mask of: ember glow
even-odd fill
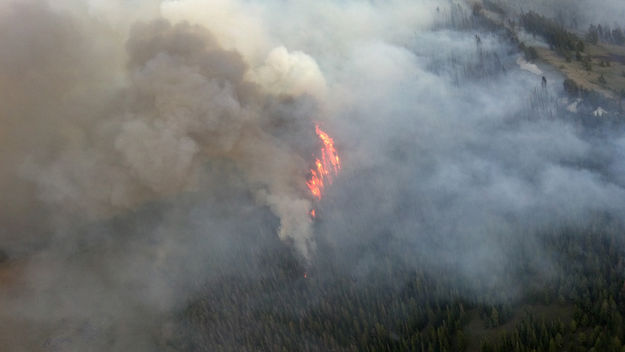
[[[337,175],[341,167],[340,163],[340,159],[335,148],[333,139],[317,125],[315,127],[315,132],[322,144],[320,152],[321,155],[316,157],[315,163],[315,167],[310,169],[310,177],[307,183],[307,185],[312,195],[317,199],[321,199],[325,185],[332,183],[332,177]],[[315,217],[314,208],[311,212],[312,217]]]

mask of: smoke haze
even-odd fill
[[[548,88],[540,88],[540,77],[517,67],[518,49],[499,35],[453,25],[458,12],[470,16],[470,9],[452,1],[235,1],[89,1],[0,0],[0,217],[0,248],[9,255],[0,275],[0,341],[15,351],[144,351],[154,350],[155,335],[169,336],[169,315],[182,308],[201,288],[225,277],[261,277],[267,257],[290,254],[302,268],[322,268],[327,259],[351,274],[360,275],[379,265],[367,246],[381,248],[422,271],[453,266],[461,279],[499,291],[510,275],[509,254],[521,249],[536,252],[536,268],[548,279],[550,263],[533,236],[569,227],[591,228],[599,217],[621,218],[625,212],[624,133],[619,124],[586,123],[586,117],[568,112],[562,100],[562,77],[548,73]],[[344,169],[321,201],[316,204],[305,185],[317,146],[314,125],[320,123],[335,140]],[[572,1],[590,23],[602,15],[582,1]],[[623,13],[623,4],[614,0],[611,13]],[[314,206],[321,213],[318,223],[308,215]],[[500,295],[515,296],[514,284]]]
[[[612,26],[624,26],[625,9],[621,1],[615,0],[605,0],[600,2],[579,0],[558,0],[554,1],[540,0],[531,0],[519,2],[504,0],[494,0],[493,3],[513,12],[520,13],[531,11],[540,13],[548,17],[557,19],[564,24],[581,30],[585,30],[592,24],[596,25],[600,24]]]

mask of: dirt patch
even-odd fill
[[[607,61],[611,63],[616,63],[625,64],[625,56],[616,54],[609,53],[611,54],[605,55],[594,56],[595,59],[600,60]]]

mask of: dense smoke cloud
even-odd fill
[[[38,200],[68,213],[79,212],[91,219],[136,206],[144,201],[196,188],[202,161],[212,158],[227,158],[235,161],[263,202],[269,204],[282,220],[280,236],[293,239],[306,258],[311,234],[308,216],[310,205],[303,193],[306,163],[287,142],[277,137],[277,124],[288,124],[283,129],[292,128],[298,120],[309,119],[315,114],[315,107],[302,108],[306,87],[320,91],[325,85],[317,67],[302,53],[291,54],[283,48],[277,49],[268,56],[266,64],[253,73],[238,52],[223,49],[205,28],[184,23],[172,25],[166,19],[132,25],[124,48],[126,55],[116,63],[127,61],[126,67],[114,65],[116,56],[122,52],[111,28],[91,26],[38,2],[26,5],[12,5],[6,22],[7,74],[6,84],[5,121],[10,124],[17,113],[33,117],[28,126],[43,130],[43,138],[33,138],[30,129],[6,133],[19,140],[36,139],[46,151],[30,146],[15,147],[17,153],[23,153],[7,171],[34,183]],[[274,92],[265,94],[247,75],[267,80]],[[100,63],[108,52],[95,53],[110,45],[112,64]],[[27,104],[27,100],[40,95],[45,99],[35,104]],[[25,22],[32,19],[39,24],[32,30]],[[32,87],[28,85],[31,71],[35,78]],[[100,45],[100,35],[111,42]],[[37,36],[43,36],[41,48],[37,45]],[[50,144],[63,144],[55,149],[48,149]],[[291,132],[291,138],[301,132],[296,129]],[[50,30],[54,38],[43,34]],[[279,120],[288,115],[288,121]]]
[[[10,308],[1,313],[2,326],[29,326],[4,339],[18,350],[81,350],[85,346],[99,350],[152,350],[154,335],[168,335],[167,325],[146,326],[182,306],[201,284],[229,275],[262,275],[263,258],[282,252],[281,238],[306,267],[327,255],[316,250],[318,242],[338,253],[336,259],[351,273],[363,273],[378,264],[362,246],[385,247],[404,261],[425,270],[442,266],[456,267],[460,277],[497,287],[508,273],[506,254],[526,245],[540,255],[532,236],[567,226],[591,226],[597,214],[623,215],[625,199],[622,156],[623,135],[620,128],[589,130],[562,107],[560,77],[550,75],[548,88],[542,89],[539,77],[517,67],[518,50],[495,34],[458,30],[447,24],[458,6],[469,15],[469,8],[446,1],[245,1],[89,2],[4,1],[0,3],[0,188],[5,200],[0,207],[0,246],[12,258],[2,277],[10,284],[0,297]],[[304,185],[315,147],[314,123],[321,123],[336,140],[344,170],[318,205],[321,220],[315,225],[308,214],[314,204]],[[549,258],[536,260],[548,277]]]

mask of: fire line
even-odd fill
[[[325,186],[331,184],[333,176],[336,176],[341,168],[340,158],[334,145],[334,140],[324,131],[317,125],[315,125],[315,132],[321,143],[321,148],[319,154],[315,158],[315,167],[310,169],[310,176],[306,184],[312,195],[315,199],[319,200],[322,198]],[[316,217],[316,212],[313,208],[310,213],[312,218]]]

